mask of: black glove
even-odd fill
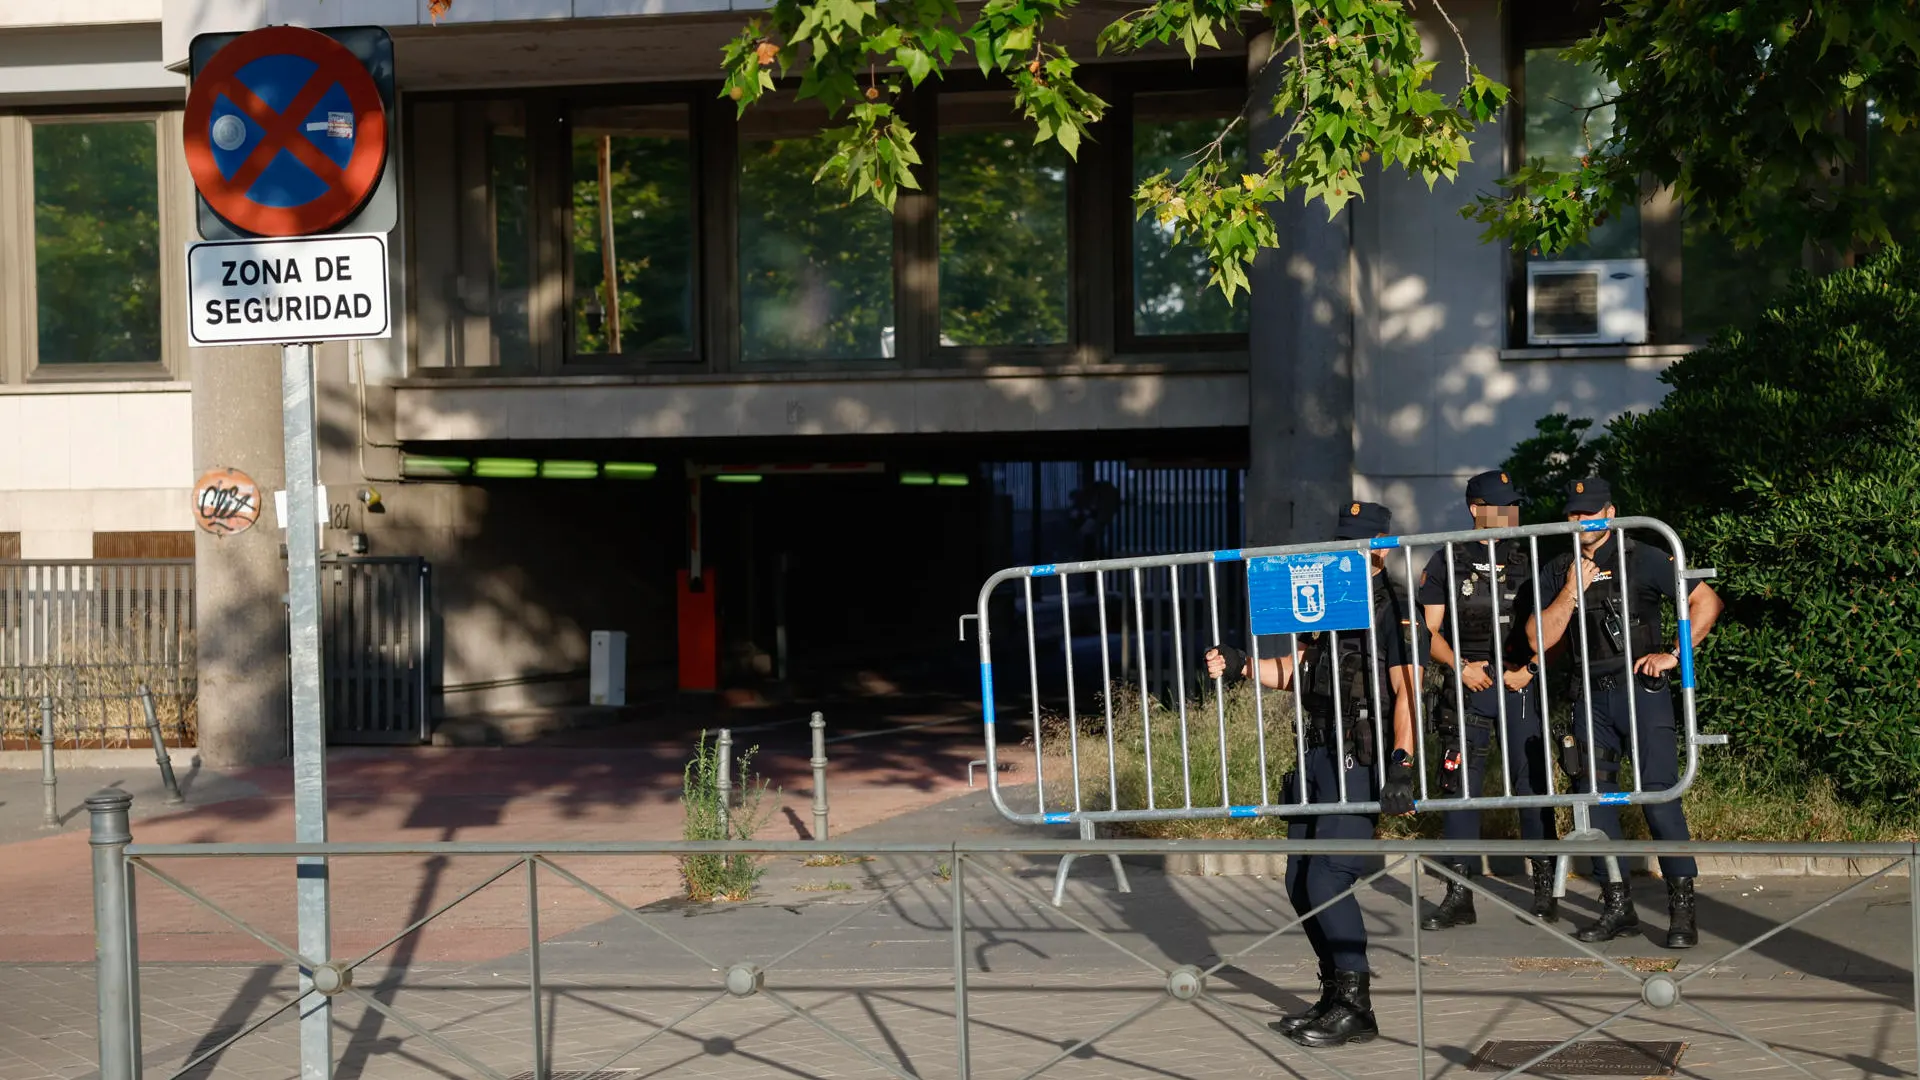
[[[1414,812],[1414,766],[1405,751],[1396,749],[1386,769],[1385,780],[1380,797],[1381,813],[1386,816],[1404,816]]]
[[[1242,680],[1248,657],[1244,651],[1234,646],[1222,644],[1209,647],[1208,652],[1218,652],[1225,662],[1226,666],[1223,676],[1225,684],[1232,685]],[[1205,667],[1203,666],[1202,673],[1206,681],[1211,681],[1211,676],[1205,676]]]

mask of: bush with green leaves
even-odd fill
[[[1740,764],[1786,779],[1828,778],[1844,799],[1920,807],[1920,261],[1892,248],[1860,267],[1796,282],[1750,331],[1730,331],[1671,367],[1662,377],[1672,388],[1658,408],[1610,423],[1606,465],[1621,511],[1660,517],[1679,531],[1695,565],[1715,567],[1727,611],[1699,658],[1702,727],[1728,733]]]
[[[1607,434],[1589,435],[1593,420],[1555,413],[1535,421],[1535,435],[1518,443],[1501,467],[1523,500],[1523,523],[1536,524],[1562,520],[1566,485],[1574,480],[1598,474],[1613,479],[1608,456],[1612,440]]]

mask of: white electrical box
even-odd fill
[[[1648,340],[1647,263],[1642,259],[1539,261],[1527,264],[1527,344],[1532,345],[1573,345],[1640,344]]]
[[[598,706],[625,706],[626,655],[627,633],[619,631],[593,631],[590,640],[590,704]]]

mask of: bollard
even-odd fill
[[[810,724],[812,739],[813,800],[814,840],[821,842],[827,841],[829,836],[826,782],[825,720],[822,713],[814,712],[811,716]]]
[[[162,780],[167,793],[165,801],[166,805],[181,805],[184,801],[165,744],[153,697],[149,688],[143,685],[139,689],[148,728]]]
[[[60,823],[57,793],[57,779],[55,761],[55,739],[54,708],[51,696],[43,696],[41,700],[42,719],[40,736],[43,768],[43,824],[47,827],[57,827]]]
[[[716,785],[718,797],[718,813],[723,839],[732,839],[730,827],[731,775],[732,765],[732,738],[730,730],[722,728],[717,737],[717,774]]]
[[[131,841],[129,815],[132,796],[110,791],[89,796],[84,802],[89,813],[96,930],[96,957],[99,1071],[101,1080],[133,1080],[138,1075],[135,1017],[137,1013],[130,911],[131,889],[123,851]]]

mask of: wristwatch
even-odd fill
[[[1529,661],[1526,665],[1526,671],[1532,675],[1537,675],[1539,671],[1537,661]]]

